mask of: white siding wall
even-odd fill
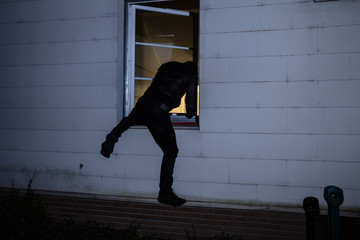
[[[322,205],[326,206],[322,196],[324,187],[331,184],[339,186],[345,191],[345,207],[360,208],[360,61],[360,1],[345,1],[315,3],[311,0],[200,0],[200,130],[177,130],[177,139],[180,151],[175,170],[175,191],[191,200],[269,204],[301,205],[304,198],[311,195],[318,197]],[[0,186],[26,186],[28,180],[35,171],[40,172],[33,185],[38,189],[130,196],[156,197],[162,153],[146,129],[134,128],[124,133],[116,146],[115,154],[109,159],[102,158],[98,152],[105,135],[116,123],[122,109],[122,61],[123,1],[111,0],[0,1]]]
[[[226,175],[220,180],[211,180],[203,184],[204,196],[215,198],[256,202],[269,202],[281,204],[301,204],[303,198],[311,195],[318,197],[322,205],[326,206],[322,196],[324,186],[335,184],[344,190],[345,200],[344,206],[359,207],[360,199],[360,86],[359,70],[360,46],[360,1],[344,1],[317,3],[310,1],[284,0],[234,1],[203,0],[201,4],[200,50],[201,58],[200,66],[201,76],[201,128],[203,165],[211,164],[213,168]],[[214,169],[214,176],[220,175]]]
[[[117,104],[121,96],[117,96],[118,46],[118,0],[64,0],[8,1],[0,0],[0,153],[0,182],[2,187],[16,186],[23,187],[36,170],[39,174],[34,183],[34,188],[67,191],[94,192],[101,191],[101,165],[94,165],[98,158],[99,145],[105,133],[117,120]],[[80,164],[85,166],[80,170]],[[94,171],[100,168],[99,172]]]

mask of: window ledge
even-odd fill
[[[190,124],[182,124],[176,123],[178,124],[173,124],[174,129],[177,130],[199,130],[199,126]],[[143,125],[135,125],[130,128],[132,129],[147,129],[147,127]]]

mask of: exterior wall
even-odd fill
[[[201,95],[201,114],[202,156],[214,163],[214,168],[227,173],[227,177],[213,183],[212,194],[224,198],[255,202],[265,202],[301,204],[303,198],[311,195],[317,197],[323,206],[327,206],[322,196],[324,187],[328,185],[336,185],[343,188],[345,197],[344,207],[359,207],[360,135],[359,121],[360,117],[359,44],[360,36],[359,1],[342,1],[318,3],[297,0],[227,1],[206,0],[201,2]]]
[[[122,85],[118,84],[118,77],[122,76],[122,57],[118,61],[118,56],[123,55],[123,47],[117,48],[120,43],[122,47],[123,14],[123,1],[113,0],[67,0],[8,1],[0,0],[0,7],[0,172],[0,186],[8,186],[24,187],[35,172],[39,173],[34,183],[35,188],[67,191],[94,192],[101,192],[101,171],[97,165],[102,163],[98,151],[105,133],[109,127],[117,122],[118,107],[121,103],[122,95],[117,95],[117,91],[122,92]],[[84,170],[79,169],[80,164],[84,164]]]
[[[200,0],[200,129],[176,129],[177,138],[180,151],[175,170],[175,191],[190,200],[231,203],[290,205],[301,205],[304,198],[311,195],[319,198],[321,205],[326,206],[322,196],[324,187],[332,184],[343,188],[345,197],[344,207],[359,208],[360,190],[360,128],[358,123],[360,119],[360,30],[360,1],[342,1],[319,3],[300,0],[258,0],[240,1]],[[0,1],[0,175],[0,187],[24,187],[32,176],[37,173],[33,186],[37,189],[154,198],[157,194],[162,153],[146,129],[137,127],[129,130],[120,138],[113,156],[109,159],[102,158],[98,152],[106,134],[120,118],[122,109],[124,1],[108,0],[38,1]]]

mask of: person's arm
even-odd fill
[[[197,76],[191,76],[191,80],[189,84],[185,99],[186,107],[186,116],[188,119],[192,118],[195,114],[196,113],[197,101]]]

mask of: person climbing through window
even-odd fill
[[[106,140],[102,144],[101,153],[104,157],[109,158],[114,149],[115,144],[122,133],[135,124],[145,125],[147,127],[157,144],[161,149],[163,153],[160,175],[160,190],[158,196],[158,202],[174,206],[179,206],[184,204],[186,200],[179,197],[175,194],[172,188],[173,182],[173,173],[178,150],[175,132],[170,119],[170,111],[180,105],[181,99],[186,93],[185,101],[186,107],[186,117],[191,118],[195,116],[197,103],[197,84],[198,80],[197,65],[192,62],[181,63],[172,61],[162,64],[158,70],[151,84],[144,94],[138,101],[128,116],[123,118],[117,126],[106,136]]]

